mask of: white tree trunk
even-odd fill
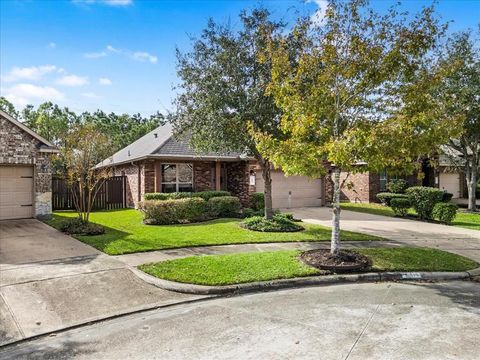
[[[472,166],[469,165],[471,164],[467,164],[466,178],[467,182],[468,200],[468,211],[472,212],[476,211],[476,188],[478,179],[477,178],[477,173],[475,170],[475,164]]]
[[[333,177],[334,188],[333,190],[332,209],[332,222],[331,245],[331,254],[337,254],[340,249],[340,214],[341,210],[340,205],[340,177],[341,169],[335,167]]]

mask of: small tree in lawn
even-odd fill
[[[338,255],[340,248],[340,195],[342,187],[341,172],[380,171],[386,167],[395,171],[413,171],[418,156],[430,153],[446,140],[456,124],[445,116],[427,90],[441,81],[442,75],[431,63],[430,54],[444,30],[433,17],[433,10],[427,7],[410,21],[393,7],[383,16],[367,8],[367,1],[360,0],[344,1],[329,1],[324,21],[319,25],[302,19],[293,31],[300,49],[292,56],[285,40],[273,39],[265,55],[273,63],[272,80],[269,90],[283,113],[280,125],[286,139],[280,140],[260,131],[253,131],[261,152],[287,173],[314,176],[326,175],[330,163],[333,167],[333,206],[331,248],[332,255]],[[359,161],[365,162],[365,166],[358,166]]]
[[[454,35],[447,43],[440,62],[447,74],[444,80],[433,95],[441,99],[444,108],[450,116],[460,116],[462,132],[460,136],[450,139],[449,146],[455,151],[447,153],[453,161],[453,165],[465,172],[468,194],[468,211],[476,211],[476,189],[477,183],[480,179],[480,48],[479,44],[480,36],[476,40],[471,33],[465,32]]]
[[[63,146],[60,153],[65,169],[65,178],[68,184],[72,189],[74,204],[80,218],[83,222],[88,223],[90,213],[99,189],[110,175],[110,168],[104,168],[96,169],[95,166],[110,154],[111,143],[107,137],[91,124],[84,124],[74,126],[65,137]]]
[[[271,65],[269,61],[260,61],[260,56],[274,34],[280,33],[285,26],[281,23],[270,20],[268,10],[257,9],[248,14],[244,12],[240,14],[241,26],[240,31],[234,31],[228,26],[218,25],[211,20],[199,39],[194,40],[192,52],[184,54],[178,53],[178,74],[181,80],[179,85],[180,93],[176,101],[177,113],[173,120],[176,134],[187,133],[191,136],[191,143],[197,150],[222,152],[239,151],[254,156],[262,170],[265,187],[265,216],[272,219],[271,178],[271,164],[268,158],[259,152],[255,140],[248,131],[249,124],[256,130],[269,134],[275,138],[281,134],[278,127],[280,113],[272,96],[265,93],[266,87],[271,81]]]

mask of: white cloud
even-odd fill
[[[98,81],[100,85],[105,85],[103,86],[111,85],[112,83],[112,81],[108,78],[103,77],[98,79],[100,80]]]
[[[99,52],[95,52],[87,53],[83,54],[84,57],[89,59],[93,59],[105,57],[107,56],[107,53],[105,51],[101,51]]]
[[[56,81],[57,85],[68,86],[82,86],[87,84],[88,82],[88,78],[75,75],[66,75]]]
[[[133,4],[133,0],[73,0],[71,1],[75,4],[82,5],[86,5],[101,4],[114,7],[118,7],[131,5]]]
[[[81,96],[88,98],[98,98],[100,97],[96,94],[92,92],[84,92],[86,93],[81,93]]]
[[[48,86],[39,86],[32,84],[25,83],[21,83],[13,86],[5,90],[5,97],[10,101],[17,106],[22,107],[35,101],[58,101],[64,99],[64,94],[52,87]]]
[[[57,70],[57,67],[53,65],[41,65],[43,66],[19,67],[15,67],[4,77],[1,79],[7,82],[12,82],[20,80],[39,80],[45,75],[53,72]]]
[[[146,52],[134,52],[132,55],[132,56],[135,60],[142,61],[142,62],[147,61],[151,63],[157,63],[158,58],[157,57]]]
[[[311,2],[315,3],[318,7],[317,11],[310,18],[312,22],[315,26],[320,26],[323,24],[326,13],[326,12],[328,5],[328,0],[309,0],[306,2]]]
[[[121,53],[122,51],[117,49],[110,45],[107,45],[106,49],[111,52],[117,53]]]
[[[48,47],[48,48],[52,49],[56,48],[56,43],[54,42],[49,42]]]

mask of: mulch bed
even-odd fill
[[[324,270],[328,270],[334,272],[347,272],[363,270],[368,268],[373,264],[367,256],[346,250],[341,250],[337,255],[331,255],[330,250],[324,249],[308,250],[299,255],[300,260],[306,264],[313,267]]]

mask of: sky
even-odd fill
[[[118,0],[0,0],[0,93],[21,109],[27,104],[37,105],[48,100],[77,112],[100,109],[109,112],[149,115],[159,111],[165,114],[173,109],[172,102],[175,97],[174,87],[177,82],[175,48],[188,52],[191,46],[191,38],[198,36],[205,27],[209,18],[238,27],[238,14],[243,8],[248,10],[261,5],[271,10],[275,19],[293,19],[295,14],[320,16],[327,0],[272,0],[254,1],[244,0],[216,1]],[[452,21],[449,32],[475,28],[480,22],[480,0],[440,0],[437,9],[443,21]],[[402,5],[404,9],[415,12],[432,2],[421,0],[406,0]],[[372,0],[371,5],[381,12],[394,2],[389,0]]]

